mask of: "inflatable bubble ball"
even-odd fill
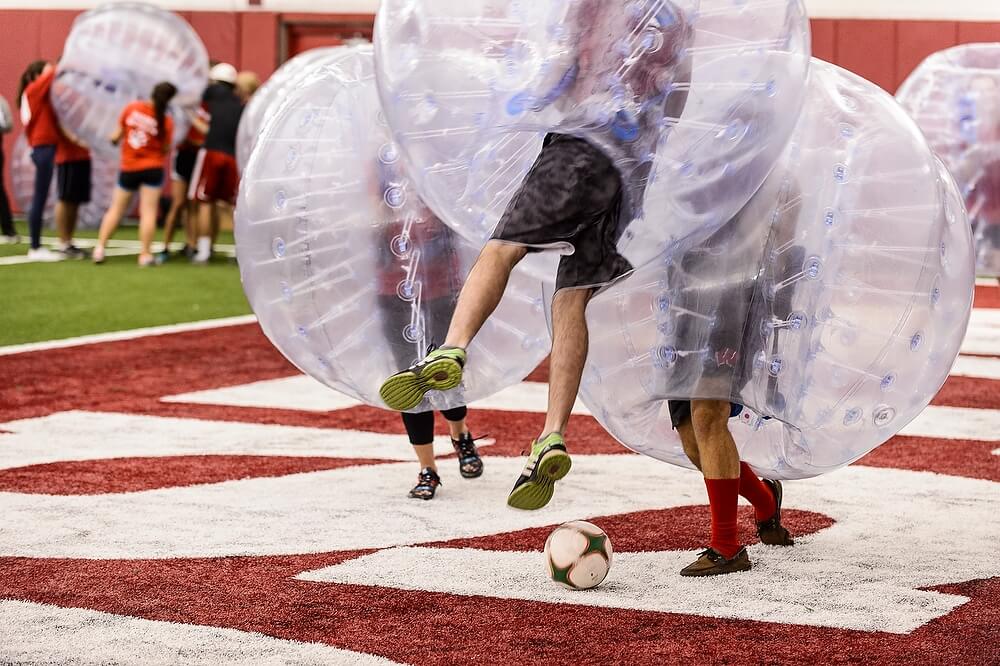
[[[99,159],[92,159],[92,169],[91,173],[92,185],[90,202],[81,206],[78,215],[78,229],[98,229],[105,213],[110,206],[114,191],[117,186],[118,172],[118,160]],[[31,150],[22,134],[15,142],[11,156],[12,193],[15,206],[26,215],[29,213],[33,195],[36,169],[31,157]],[[57,194],[57,179],[54,173],[43,218],[47,224],[54,221]]]
[[[669,400],[726,400],[743,407],[739,421],[729,422],[742,459],[765,477],[788,479],[816,476],[850,464],[896,434],[925,408],[945,381],[963,340],[971,311],[974,281],[971,233],[957,186],[903,110],[879,87],[833,65],[814,60],[806,105],[789,146],[763,187],[733,219],[714,232],[686,238],[658,259],[596,297],[590,306],[591,348],[581,390],[583,401],[610,432],[630,449],[671,463],[691,467],[669,416]]]
[[[284,63],[251,98],[245,108],[239,124],[237,139],[237,161],[240,171],[244,170],[261,129],[300,80],[322,65],[335,63],[339,56],[347,52],[347,47],[316,48],[302,53]]]
[[[955,176],[964,195],[974,229],[977,252],[977,270],[983,275],[1000,276],[1000,43],[963,45],[930,55],[910,76],[900,89],[897,98],[923,131],[931,145]]]
[[[810,51],[808,20],[800,0],[629,0],[541,0],[537,3],[490,0],[383,0],[376,24],[376,55],[380,93],[392,129],[421,192],[432,209],[463,236],[480,244],[490,235],[533,164],[548,132],[582,137],[612,159],[622,178],[624,202],[618,244],[623,255],[636,267],[659,255],[671,239],[701,225],[721,225],[743,206],[766,177],[789,137],[803,98]]]
[[[432,345],[443,343],[461,285],[478,255],[479,247],[459,237],[422,204],[407,177],[381,111],[374,80],[374,61],[370,47],[356,47],[335,65],[323,67],[298,86],[264,129],[244,174],[236,214],[237,253],[246,294],[267,336],[297,367],[331,387],[374,406],[382,406],[378,388],[386,377],[422,358]],[[521,381],[548,354],[549,344],[544,315],[541,285],[515,272],[500,308],[471,346],[463,386],[446,394],[433,392],[414,411],[451,408],[478,399]]]
[[[174,143],[178,144],[185,138],[189,125],[187,111],[198,107],[208,82],[208,55],[203,43],[188,23],[175,14],[149,5],[125,2],[103,5],[80,15],[74,22],[63,51],[51,92],[51,99],[61,123],[86,142],[93,152],[114,157],[118,150],[108,139],[116,129],[121,110],[132,101],[148,98],[157,82],[168,81],[177,86],[178,92],[172,103],[170,112],[175,121]]]

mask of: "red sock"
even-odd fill
[[[740,483],[739,479],[706,479],[705,481],[708,492],[711,511],[712,526],[710,547],[720,553],[727,558],[732,558],[740,549],[737,524],[738,498]]]
[[[762,521],[767,520],[773,516],[777,509],[775,498],[771,490],[753,471],[747,463],[741,461],[740,465],[741,473],[739,494],[750,502],[754,506],[756,521]]]

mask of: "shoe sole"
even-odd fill
[[[539,462],[535,470],[535,479],[525,482],[512,491],[508,498],[507,502],[510,507],[525,510],[537,510],[546,506],[553,497],[555,483],[565,477],[569,472],[572,466],[572,460],[566,451],[554,450],[545,454]]]
[[[401,412],[414,408],[422,402],[427,392],[432,390],[445,391],[456,388],[462,381],[463,368],[459,362],[449,358],[440,358],[429,363],[417,373],[409,370],[396,374],[385,381],[380,390],[380,396],[388,408]]]
[[[684,577],[708,577],[748,571],[752,570],[752,563],[749,561],[738,566],[728,567],[720,567],[692,572],[681,571],[680,575]]]

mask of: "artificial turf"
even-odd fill
[[[225,257],[214,259],[208,266],[193,266],[183,259],[175,259],[161,266],[139,269],[133,256],[110,256],[103,265],[96,266],[89,261],[0,265],[0,346],[146,327],[249,314],[250,310],[243,293],[235,260]],[[27,245],[0,245],[0,257],[26,253]],[[119,240],[135,240],[136,228],[122,228],[114,237]],[[232,244],[231,233],[220,236],[219,243]],[[94,232],[82,232],[77,237],[94,237]]]

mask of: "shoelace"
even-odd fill
[[[481,439],[485,439],[489,435],[483,435],[479,437],[472,437],[471,435],[467,438],[463,437],[458,440],[452,440],[462,458],[473,457],[478,457],[478,452],[475,446],[475,442]]]
[[[418,478],[418,486],[432,486],[440,484],[440,480],[431,470],[424,470],[419,473]]]

